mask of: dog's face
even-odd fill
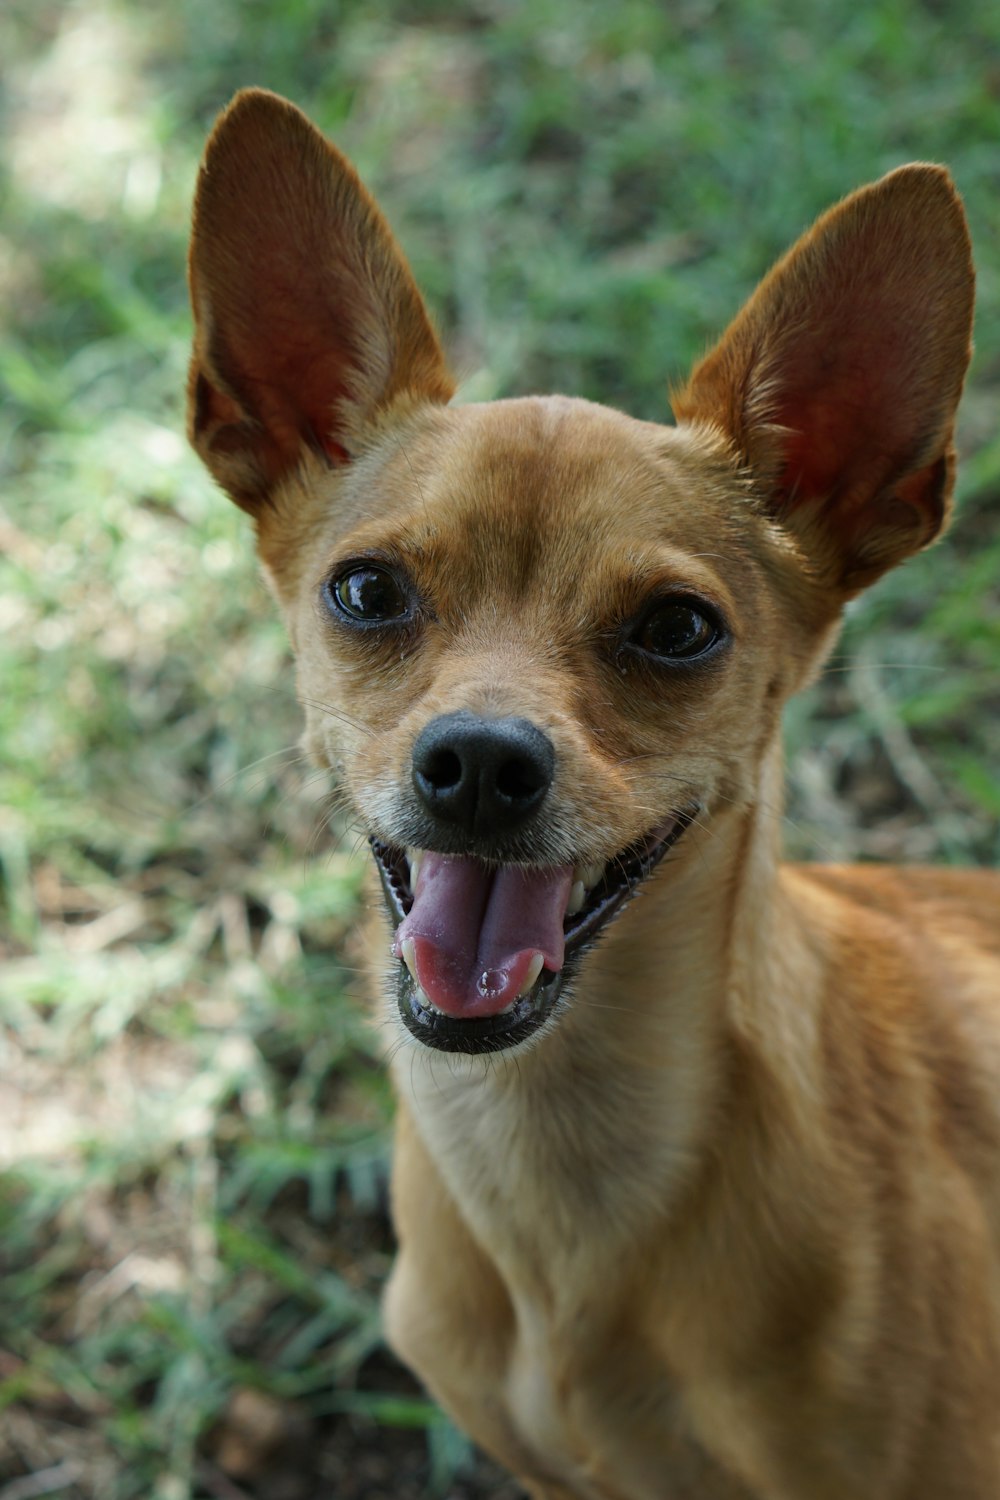
[[[397,933],[401,1013],[407,1025],[429,1045],[459,1048],[506,1045],[523,1038],[547,1016],[582,951],[697,816],[751,798],[755,770],[783,700],[806,671],[823,621],[774,525],[750,506],[721,446],[714,458],[688,434],[634,420],[587,403],[553,398],[414,410],[333,481],[318,472],[315,484],[330,489],[330,523],[290,560],[277,555],[270,568],[297,644],[300,689],[312,757],[334,769],[373,844]]]
[[[835,209],[780,265],[675,401],[678,428],[643,423],[583,401],[549,397],[454,407],[445,363],[399,250],[352,171],[292,107],[261,92],[241,96],[215,131],[200,184],[190,273],[198,330],[190,389],[193,439],[214,473],[256,520],[261,554],[291,631],[312,757],[333,769],[372,844],[394,930],[400,1017],[426,1045],[463,1052],[520,1044],[552,1016],[563,983],[601,930],[695,820],[752,800],[783,701],[815,670],[847,597],[940,530],[952,485],[951,423],[968,355],[971,273],[960,207],[940,169],[907,168]]]

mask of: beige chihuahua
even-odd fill
[[[370,842],[386,908],[371,916],[371,971],[394,1032],[399,1114],[393,1195],[400,1250],[385,1302],[389,1339],[447,1410],[541,1500],[997,1500],[1000,1495],[1000,876],[953,871],[780,864],[781,706],[818,672],[848,599],[942,532],[953,486],[953,423],[969,355],[974,280],[963,212],[947,172],[933,165],[905,166],[830,209],[773,270],[673,401],[676,426],[660,426],[564,396],[451,406],[454,385],[404,257],[354,170],[291,103],[255,89],[240,94],[214,128],[199,179],[189,273],[197,331],[189,386],[191,439],[215,478],[255,520],[261,558],[292,637],[311,757],[334,772]]]

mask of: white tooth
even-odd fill
[[[415,952],[415,944],[413,939],[404,939],[400,946],[400,954],[417,987],[418,993],[421,993],[416,967]]]
[[[441,1016],[446,1014],[434,1003],[423,989],[416,975],[414,944],[412,940],[406,939],[401,945],[401,955],[414,980],[414,995],[416,1002],[423,1008]]]
[[[518,992],[519,997],[529,992],[535,983],[542,969],[544,960],[542,953],[536,953],[530,963],[523,982]]]
[[[571,889],[567,909],[567,915],[571,916],[576,914],[583,908],[586,898],[586,890],[582,880],[576,880]]]
[[[430,1010],[436,1013],[441,1014],[438,1007],[434,1004],[419,983],[414,974],[414,984],[415,998],[417,1002],[422,1008]]]
[[[411,892],[415,891],[420,869],[424,856],[424,851],[416,848],[407,848],[405,852],[409,865],[409,880]]]
[[[604,866],[598,862],[585,866],[577,866],[574,872],[575,879],[583,884],[585,890],[589,892],[598,882],[603,874]]]

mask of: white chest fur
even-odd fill
[[[521,1443],[551,1475],[585,1500],[604,1500],[607,1491],[593,1474],[641,1412],[646,1434],[650,1410],[661,1409],[668,1424],[675,1394],[658,1362],[636,1347],[633,1367],[624,1370],[612,1351],[620,1341],[620,1321],[634,1290],[630,1259],[652,1217],[661,1218],[690,1161],[691,1113],[682,1088],[665,1090],[661,1071],[607,1069],[605,1056],[592,1062],[578,1046],[570,1053],[550,1046],[543,1068],[535,1055],[487,1060],[430,1054],[401,1055],[395,1069],[420,1135],[472,1235],[489,1257],[506,1288],[516,1323],[507,1357],[495,1387]],[[629,1500],[662,1500],[662,1456],[632,1443],[613,1457],[617,1475],[631,1470]]]

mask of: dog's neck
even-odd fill
[[[773,1073],[761,1049],[774,1046],[773,1016],[784,1017],[781,1044],[796,1053],[798,1074],[811,1073],[810,996],[797,993],[793,1007],[781,1001],[793,946],[801,980],[797,932],[779,876],[780,751],[765,756],[756,799],[699,822],[583,964],[571,996],[549,1033],[519,1054],[470,1057],[402,1049],[394,1062],[397,1083],[441,1174],[474,1231],[513,1275],[561,1264],[566,1245],[591,1239],[605,1248],[641,1242],[655,1221],[664,1224],[698,1182],[706,1163],[706,1140],[750,1085],[748,1075]]]

